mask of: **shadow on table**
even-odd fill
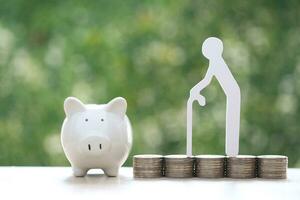
[[[117,177],[107,177],[101,169],[91,169],[85,177],[75,177],[72,175],[68,176],[64,181],[66,183],[72,185],[91,185],[104,186],[119,185],[121,181],[122,180],[126,180],[127,178],[121,175],[120,175]]]

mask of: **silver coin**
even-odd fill
[[[257,167],[258,169],[258,177],[262,178],[271,179],[286,179],[287,177],[288,157],[280,155],[262,155],[257,157],[258,163]]]
[[[226,176],[230,178],[237,178],[241,179],[248,178],[255,178],[256,176],[256,156],[248,155],[239,155],[235,157],[227,157],[226,160]]]
[[[150,154],[144,154],[142,155],[135,155],[133,158],[133,173],[135,178],[157,178],[162,177],[163,173],[163,157],[162,155]]]
[[[224,177],[224,170],[225,156],[221,155],[198,155],[196,156],[195,157],[196,161],[195,164],[195,175],[200,178],[220,178]]]
[[[189,157],[185,155],[166,155],[168,156],[164,156],[164,161],[165,164],[164,169],[164,173],[166,177],[177,178],[189,178],[194,176],[194,159],[193,157]]]

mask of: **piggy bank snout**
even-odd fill
[[[80,149],[83,154],[88,155],[100,155],[104,153],[105,152],[109,151],[111,145],[110,141],[107,137],[103,136],[90,136],[88,137],[83,139],[80,143]]]

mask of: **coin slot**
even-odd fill
[[[88,146],[89,152],[91,149],[91,145],[89,143]]]
[[[102,144],[99,144],[99,148],[102,149]]]

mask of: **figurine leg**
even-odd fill
[[[109,167],[111,168],[107,168],[103,169],[104,173],[108,176],[110,177],[114,177],[118,176],[119,172],[119,167]]]
[[[240,117],[240,96],[232,96],[234,97],[230,97],[227,99],[227,103],[226,122],[226,154],[229,156],[234,156],[238,155],[239,151],[239,137]]]
[[[87,170],[85,169],[80,168],[76,167],[72,167],[73,173],[74,176],[77,177],[83,177],[87,174]]]

